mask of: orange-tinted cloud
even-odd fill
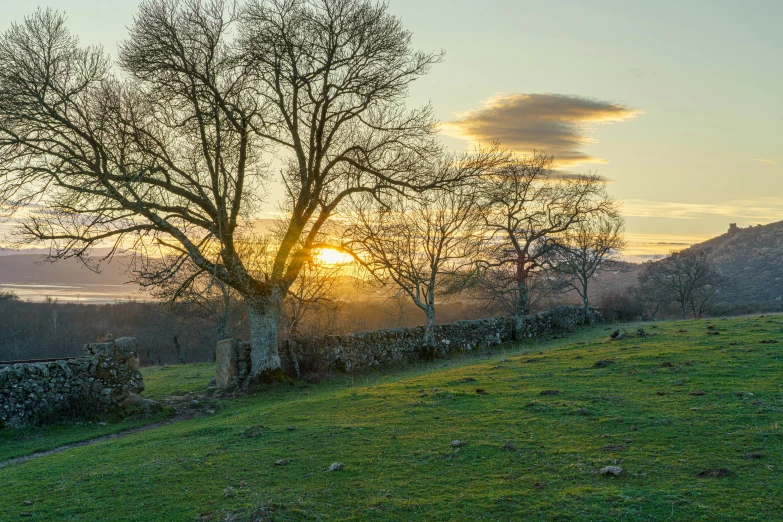
[[[456,121],[444,124],[444,131],[449,135],[483,143],[498,141],[504,146],[518,152],[527,153],[534,151],[546,152],[553,155],[558,166],[563,167],[587,163],[606,163],[605,160],[588,155],[581,150],[584,145],[596,141],[588,136],[593,125],[625,121],[637,115],[641,112],[622,105],[575,96],[552,94],[509,94],[493,97],[485,102],[483,107],[462,114]]]

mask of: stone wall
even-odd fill
[[[435,326],[436,346],[428,347],[422,346],[424,327],[386,329],[297,341],[282,341],[279,347],[283,368],[290,375],[297,375],[303,366],[335,370],[343,372],[355,372],[392,366],[404,360],[419,360],[445,356],[451,353],[471,351],[480,348],[489,348],[512,340],[512,321],[509,317],[479,320],[463,321]],[[216,354],[218,388],[245,381],[250,371],[250,343],[227,340],[219,344]],[[517,337],[534,338],[546,333],[561,331],[583,322],[584,313],[582,308],[563,306],[527,317],[523,334]]]
[[[76,418],[113,411],[124,406],[143,403],[136,395],[144,389],[143,377],[138,368],[136,339],[128,337],[102,343],[84,344],[84,357],[50,362],[22,363],[0,366],[0,427],[55,422],[64,418]]]

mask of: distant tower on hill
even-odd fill
[[[736,223],[730,223],[728,233],[731,234],[738,232],[740,230]]]

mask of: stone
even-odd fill
[[[76,359],[39,363],[22,363],[0,366],[0,426],[23,426],[35,423],[55,423],[66,419],[75,420],[118,410],[128,407],[150,411],[159,407],[155,402],[137,396],[144,388],[143,376],[138,370],[136,340],[130,336],[109,342],[84,344],[83,350],[84,356]]]
[[[454,440],[452,441],[451,442],[451,446],[455,448],[459,448],[466,445],[467,443],[467,441],[461,440]]]
[[[232,385],[234,378],[238,375],[237,356],[237,342],[233,339],[224,339],[217,343],[216,348],[216,371],[215,384],[218,389],[225,389]]]
[[[316,353],[322,371],[357,372],[393,366],[407,360],[419,360],[434,355],[422,346],[423,326],[408,328],[397,328],[305,339],[280,340],[279,351],[283,370],[290,375],[296,375],[299,368]],[[471,352],[480,349],[487,349],[511,341],[513,337],[513,318],[492,318],[435,325],[434,335],[437,340],[434,357],[444,357],[452,353]],[[227,386],[245,383],[251,374],[250,343],[228,339],[220,342],[216,350],[216,374],[224,372],[222,383]],[[517,332],[521,337],[532,338],[555,332],[563,332],[583,322],[584,310],[578,307],[562,306],[525,317],[523,332]],[[221,388],[221,379],[216,377],[216,385]],[[237,364],[234,370],[234,356]]]
[[[131,393],[120,403],[124,408],[139,409],[145,413],[149,413],[160,410],[161,406],[154,400],[142,397],[135,393]]]
[[[617,466],[608,466],[604,467],[599,470],[599,474],[603,475],[607,475],[618,476],[623,473],[623,469]]]
[[[338,462],[334,462],[329,468],[326,472],[331,472],[343,470],[344,469],[344,465],[343,464]]]
[[[289,464],[290,462],[289,460],[285,459],[276,460],[274,464],[277,466],[285,466]]]

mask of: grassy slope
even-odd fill
[[[572,337],[481,359],[443,362],[422,370],[305,387],[279,387],[252,397],[224,400],[214,415],[51,456],[0,471],[0,520],[16,520],[23,511],[40,520],[220,520],[236,513],[234,520],[458,520],[568,519],[783,520],[783,415],[782,371],[783,315],[759,318],[663,323],[649,329],[651,338],[609,342],[603,326]],[[197,389],[210,374],[208,366],[154,369],[147,378],[152,395]],[[615,479],[595,474],[597,468],[617,464],[626,471]],[[728,468],[730,477],[701,478],[696,475],[707,468]],[[346,464],[343,472],[324,472],[334,460]],[[468,443],[458,451],[449,444],[456,438]],[[594,362],[608,359],[615,363],[595,369]],[[500,449],[508,441],[515,443],[517,452]],[[288,466],[274,466],[276,459],[290,459]],[[747,453],[762,453],[761,459],[744,459]],[[560,390],[560,395],[541,395],[542,390]],[[721,335],[706,335],[711,323]],[[782,344],[760,344],[769,338]]]

